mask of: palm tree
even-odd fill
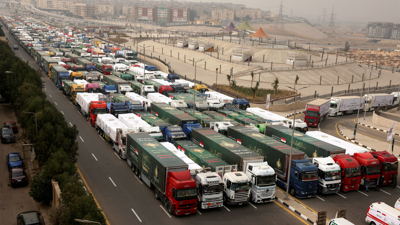
[[[255,87],[250,89],[253,91],[253,99],[255,99],[257,91],[259,86],[259,82],[257,82]]]
[[[271,84],[274,90],[275,96],[277,93],[277,91],[279,87],[279,82],[278,78],[275,78],[275,79],[272,84]]]
[[[251,75],[252,79],[251,84],[251,88],[252,86],[253,81],[254,77],[254,74],[252,70]]]

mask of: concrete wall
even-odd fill
[[[270,103],[269,111],[276,112],[284,112],[293,111],[294,109],[294,103],[289,103],[291,104],[277,105],[271,105]],[[312,100],[298,101],[296,104],[296,111],[298,111],[300,109],[304,109],[307,103],[313,100],[311,99]],[[266,105],[265,104],[261,105],[257,104],[251,104],[251,107],[258,107],[264,109],[266,109]],[[291,112],[287,114],[291,114],[293,112]]]
[[[372,123],[376,125],[382,126],[386,128],[389,130],[393,123],[398,123],[399,120],[400,122],[400,115],[386,112],[380,112],[380,115],[376,114],[374,110],[372,118]],[[395,130],[396,133],[400,133],[400,127],[396,125]],[[392,120],[392,118],[398,120]]]

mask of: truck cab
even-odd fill
[[[129,113],[129,109],[126,103],[108,103],[108,109],[110,113],[111,114],[118,118],[118,115],[121,114]]]
[[[244,172],[228,172],[223,175],[224,189],[224,203],[231,205],[240,205],[247,204],[249,199],[250,191],[251,188],[250,179]]]
[[[185,101],[181,100],[171,100],[170,104],[171,106],[179,109],[183,109],[188,108],[188,107]]]
[[[71,100],[75,106],[76,103],[76,97],[78,92],[85,92],[85,90],[84,85],[73,84],[72,86],[71,84]]]
[[[100,93],[102,92],[99,85],[96,83],[87,83],[85,89],[86,87],[86,92],[91,93]]]
[[[75,65],[72,67],[72,71],[76,72],[81,71],[86,71],[85,67],[81,65]]]
[[[189,140],[190,140],[192,131],[194,130],[192,129],[198,129],[203,128],[202,125],[201,125],[198,123],[194,124],[185,124],[182,126],[183,130],[183,131],[186,135]]]
[[[109,94],[117,93],[117,91],[115,87],[115,85],[104,85],[102,91],[102,93],[106,95]]]
[[[217,132],[222,134],[225,135],[227,134],[228,128],[228,127],[233,126],[235,126],[232,123],[228,122],[210,122],[210,128]]]
[[[361,174],[360,164],[359,164],[357,160],[352,157],[348,154],[344,155],[335,155],[333,159],[340,166],[341,170],[341,190],[344,192],[352,191],[354,190],[358,190],[360,186]]]
[[[210,90],[203,84],[195,84],[194,86],[194,90],[198,91],[202,93],[206,93],[204,92],[208,91]]]
[[[107,105],[105,101],[91,101],[89,107],[89,111],[90,113],[87,119],[88,119],[89,122],[94,128],[96,120],[98,114],[106,114],[107,112]]]
[[[212,110],[216,110],[221,109],[223,108],[225,104],[222,102],[219,101],[221,100],[214,98],[216,99],[212,99],[208,98],[206,100],[208,105],[211,111]]]
[[[328,224],[329,225],[354,225],[356,224],[352,223],[346,219],[344,218],[333,218],[335,219],[331,219]]]
[[[174,93],[185,93],[185,89],[182,85],[178,84],[180,85],[170,85],[170,86],[173,90]]]
[[[379,160],[381,168],[382,173],[382,177],[380,179],[380,185],[392,185],[392,187],[396,187],[397,185],[398,165],[398,160],[397,158],[386,151],[373,151],[375,152],[371,152],[371,153],[375,158]]]
[[[306,105],[304,113],[304,122],[306,122],[309,127],[317,127],[319,123],[320,123],[324,120],[325,120],[329,112],[330,102],[329,100],[323,99],[316,99],[306,104]]]
[[[182,128],[182,127],[174,125],[175,126],[170,126],[165,129],[163,133],[164,140],[168,142],[173,143],[176,141],[183,140],[187,140],[187,136],[184,132]]]
[[[148,93],[155,93],[154,86],[152,85],[143,85],[144,90],[142,91],[144,91],[144,95],[147,96]]]
[[[179,79],[180,79],[178,75],[176,74],[168,74],[167,77],[168,80],[174,80],[172,81]]]
[[[196,110],[201,111],[205,111],[209,110],[209,106],[206,101],[206,100],[199,98],[201,99],[197,99],[196,98],[195,103]]]
[[[83,76],[82,72],[71,72],[70,77],[70,78],[73,82],[75,79],[83,80]]]
[[[198,192],[197,194],[198,200],[198,208],[205,209],[221,207],[223,206],[223,195],[224,185],[220,176],[215,172],[209,172],[205,171],[205,172],[196,173],[195,180]]]
[[[393,92],[390,94],[394,96],[393,99],[393,104],[391,105],[398,105],[400,102],[400,97],[399,99],[400,95],[400,92]]]
[[[236,98],[238,99],[233,99],[232,104],[232,105],[237,107],[237,108],[245,110],[249,107],[250,107],[250,105],[248,101],[243,98]]]
[[[339,165],[335,163],[333,159],[330,157],[326,157],[324,158],[313,158],[312,163],[318,167],[318,180],[319,182],[318,191],[323,194],[328,194],[337,193],[340,191],[341,181],[341,173]]]
[[[247,163],[246,174],[251,179],[250,200],[256,203],[260,203],[271,202],[275,200],[276,182],[276,174],[273,168],[269,166],[267,162],[261,163]]]
[[[159,93],[164,95],[167,96],[168,96],[168,93],[173,92],[173,88],[170,87],[172,86],[166,85],[161,85],[160,87],[159,85],[158,91]]]
[[[369,181],[369,187],[373,188],[376,187],[377,181],[381,176],[381,168],[379,160],[375,158],[372,154],[368,152],[369,153],[354,153],[353,158],[357,160],[360,163],[361,167],[361,180],[360,184],[365,186],[365,181],[368,177]]]

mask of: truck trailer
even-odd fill
[[[337,97],[331,97],[330,102],[329,116],[334,116],[357,113],[358,110],[362,110],[364,109],[365,97],[360,98],[359,96],[341,96]]]
[[[115,85],[116,88],[118,93],[120,93],[125,94],[126,92],[133,91],[132,87],[131,89],[131,85],[129,82],[115,76],[109,75],[111,76],[103,76],[104,83],[107,85]]]
[[[324,120],[325,120],[329,112],[330,102],[330,100],[322,99],[317,99],[307,103],[305,108],[304,115],[304,122],[306,122],[308,126],[313,127],[317,127],[319,123],[320,123]]]

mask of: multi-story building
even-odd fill
[[[155,20],[155,8],[153,7],[136,7],[136,19],[140,21],[149,21],[154,22]]]
[[[393,25],[393,23],[372,22],[371,22],[367,24],[367,36],[373,38],[390,38],[391,36],[392,29]]]
[[[96,5],[95,8],[95,14],[98,15],[111,15],[111,16],[115,14],[115,6],[113,5]]]
[[[95,16],[95,13],[96,9],[95,5],[89,5],[81,3],[76,3],[74,4],[70,4],[69,6],[69,10],[72,14],[86,18]]]
[[[68,10],[70,9],[70,5],[73,4],[71,1],[58,1],[58,8],[64,10]]]
[[[170,8],[168,7],[157,7],[155,8],[156,12],[156,22],[161,24],[165,23],[169,23],[170,21]]]
[[[127,18],[132,19],[134,20],[135,18],[135,7],[133,6],[123,6],[122,9],[122,15],[126,16]]]
[[[39,0],[38,3],[38,7],[44,9],[57,9],[58,7],[58,1],[56,0]]]
[[[189,19],[189,14],[188,9],[171,9],[170,18],[171,18],[170,21],[173,22],[187,22]]]
[[[216,9],[218,10],[213,10],[211,13],[213,21],[214,20],[229,21],[233,21],[235,16],[235,14],[234,10],[224,9]]]
[[[400,39],[400,24],[393,24],[392,30],[390,38],[393,39]]]
[[[261,9],[239,9],[241,10],[236,10],[235,13],[236,17],[241,18],[246,18],[244,17],[248,16],[252,19],[261,19],[261,15],[262,15]]]

